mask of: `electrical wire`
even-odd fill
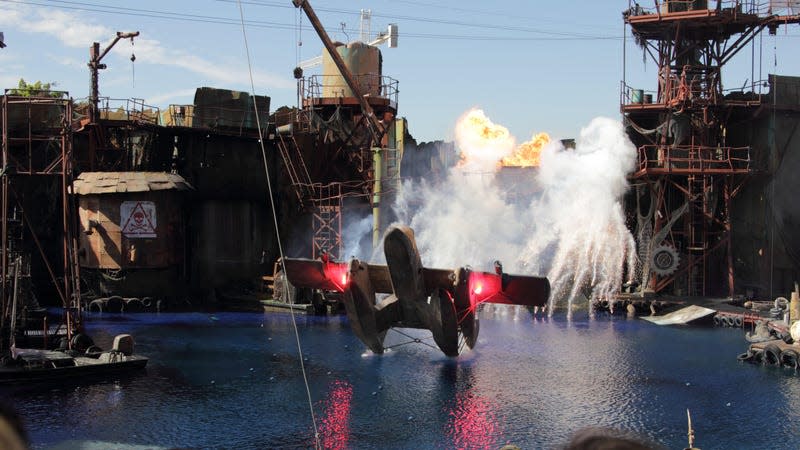
[[[286,273],[283,250],[272,188],[271,178],[269,174],[269,168],[260,120],[260,115],[255,89],[252,64],[246,30],[243,8],[240,1],[238,5],[239,9],[244,44],[247,57],[249,75],[255,115],[259,136],[259,142],[261,150],[267,184],[270,205],[272,210],[273,223],[276,234],[281,266],[284,274]],[[307,396],[313,426],[315,445],[317,449],[322,449],[307,374],[305,369],[302,348],[293,308],[289,308],[296,339],[299,361]],[[287,277],[283,277],[285,292],[288,292],[288,281]]]
[[[536,36],[504,35],[486,35],[403,32],[403,39],[479,41],[548,41],[621,40],[622,37],[614,35],[599,35],[569,32],[562,32],[550,30],[489,24],[481,24],[441,19],[410,16],[373,14],[373,17],[381,17],[394,20],[398,20],[494,30],[518,33],[532,33]],[[35,0],[0,0],[2,2],[100,13],[118,15],[126,15],[189,22],[228,25],[239,25],[238,19],[215,16],[146,9],[130,8],[64,0],[52,0],[46,3]],[[245,20],[246,25],[254,28],[296,30],[296,25],[278,22],[254,20]],[[268,2],[245,1],[242,3],[266,7],[293,8],[293,6],[282,3]],[[326,8],[317,8],[317,10],[333,13],[352,15],[357,14],[350,10]],[[800,35],[780,35],[779,38],[796,38]],[[215,0],[221,2],[234,2],[238,0]],[[328,26],[329,30],[340,28],[336,26]],[[355,32],[356,30],[348,27],[346,31]],[[310,28],[301,26],[300,29],[310,30]]]
[[[577,36],[585,38],[597,38],[603,36],[598,36],[580,33],[556,31],[525,27],[456,21],[448,19],[390,14],[382,14],[373,12],[371,17],[379,17],[394,20],[401,20],[413,22],[433,23],[437,24],[487,29],[495,29],[507,31],[519,31],[531,33],[554,35]],[[283,8],[287,6],[283,3],[279,3],[271,1],[260,1],[250,0],[250,4],[267,7],[278,7]],[[315,8],[316,11],[320,11],[341,14],[354,15],[359,14],[351,10],[331,8]],[[222,2],[230,2],[235,0],[215,0]]]
[[[475,27],[485,29],[492,29],[518,33],[533,33],[537,36],[452,34],[436,33],[419,33],[407,32],[403,34],[404,39],[462,40],[471,41],[523,41],[596,40],[620,40],[620,36],[596,35],[541,30],[522,27],[512,27],[488,24],[477,24],[439,19],[430,19],[408,16],[383,16],[374,14],[373,16],[390,18],[399,20],[416,21],[465,27]],[[208,23],[224,25],[239,25],[239,21],[233,18],[157,10],[122,7],[110,7],[98,4],[63,0],[52,0],[46,3],[35,0],[0,0],[4,2],[35,6],[118,15],[124,15],[199,23]],[[268,21],[254,20],[246,20],[245,25],[256,28],[295,30],[296,26],[292,24]],[[327,10],[332,12],[352,15],[352,11],[340,10]],[[246,2],[262,6],[279,6],[250,2]],[[216,0],[224,2],[232,2],[236,0]],[[347,28],[347,31],[355,32],[355,29]],[[311,30],[307,26],[300,29]],[[340,27],[336,26],[327,28],[335,29]]]

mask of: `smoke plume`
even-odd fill
[[[501,260],[507,273],[547,275],[552,288],[549,311],[560,301],[566,300],[571,311],[572,301],[581,294],[593,299],[620,291],[626,267],[631,274],[635,262],[634,241],[625,224],[622,197],[628,188],[626,174],[633,170],[636,159],[635,148],[627,138],[619,121],[606,118],[596,118],[582,130],[573,150],[567,149],[559,142],[546,144],[540,156],[541,166],[531,169],[501,168],[499,162],[514,151],[514,139],[504,127],[491,123],[480,110],[472,110],[461,118],[456,128],[456,145],[462,156],[462,161],[450,170],[442,183],[405,183],[397,204],[398,217],[414,229],[423,264],[430,267],[453,268],[468,265],[480,270],[491,270],[493,261]]]

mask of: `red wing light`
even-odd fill
[[[334,287],[335,290],[342,292],[346,289],[349,282],[349,267],[348,263],[326,262],[323,268],[325,276],[330,284]]]
[[[471,272],[469,276],[471,304],[476,305],[492,297],[502,289],[500,276],[494,273],[482,272]]]

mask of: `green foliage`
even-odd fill
[[[65,93],[57,91],[52,91],[51,88],[56,86],[56,82],[48,83],[42,83],[41,81],[37,81],[34,83],[27,83],[24,79],[20,79],[17,88],[9,90],[9,95],[15,95],[27,97],[40,97],[63,98]]]

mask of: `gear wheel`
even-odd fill
[[[658,275],[663,276],[667,276],[673,273],[677,270],[680,261],[680,257],[677,251],[674,247],[667,245],[658,245],[651,253],[651,270]]]

